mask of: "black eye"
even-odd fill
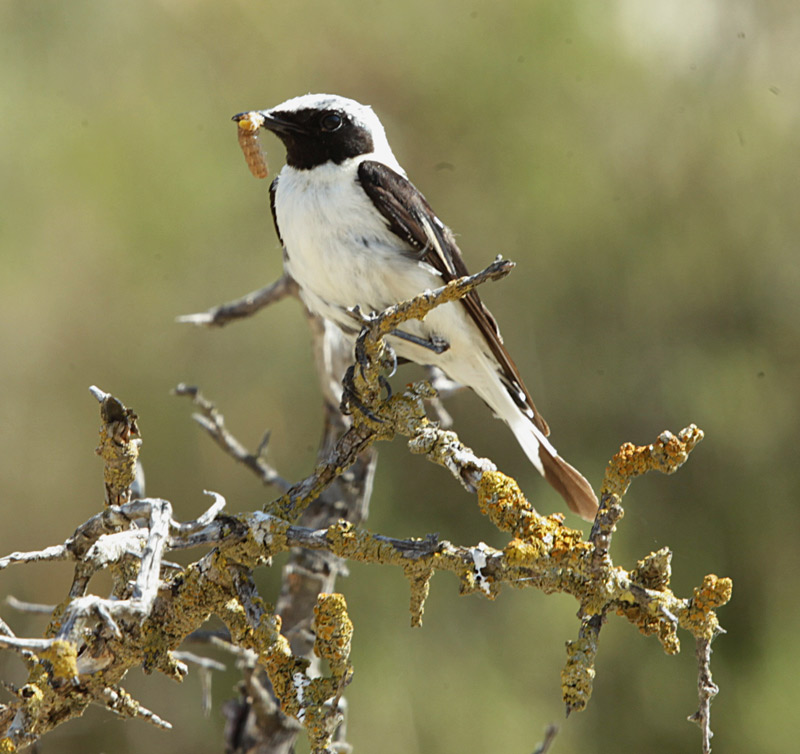
[[[343,122],[342,116],[337,113],[328,113],[321,118],[320,125],[323,131],[332,132],[340,128]]]

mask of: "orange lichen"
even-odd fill
[[[353,630],[353,625],[348,615],[346,602],[344,596],[337,593],[332,594],[320,593],[314,608],[314,628],[316,635],[314,650],[318,656],[328,661],[332,674],[337,678],[342,679],[353,672],[350,668],[349,659]]]
[[[515,480],[498,471],[487,471],[482,475],[477,489],[479,509],[483,514],[488,516],[494,525],[503,531],[516,532],[525,526],[528,517],[535,512],[533,508],[520,489]]]
[[[681,626],[692,632],[695,637],[710,640],[719,633],[720,629],[715,610],[729,601],[732,596],[732,580],[728,578],[722,578],[713,574],[705,575],[702,586],[693,589],[693,597],[688,608],[680,617]]]

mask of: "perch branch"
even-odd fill
[[[367,319],[356,348],[357,364],[346,380],[353,424],[332,446],[316,472],[261,511],[226,516],[219,499],[196,522],[174,524],[169,502],[150,498],[111,505],[80,527],[58,552],[76,561],[76,584],[98,569],[109,569],[114,583],[112,600],[75,593],[56,609],[45,639],[27,640],[5,635],[0,643],[25,653],[30,675],[14,702],[0,708],[0,745],[9,750],[26,745],[93,703],[155,721],[158,716],[122,698],[118,685],[129,668],[140,665],[180,680],[187,668],[174,654],[183,640],[215,613],[226,624],[234,643],[255,653],[284,712],[305,726],[315,752],[329,752],[340,717],[339,698],[352,673],[348,657],[352,626],[340,595],[317,596],[316,652],[327,660],[331,674],[314,678],[309,672],[309,657],[296,654],[282,630],[282,617],[257,595],[252,570],[269,563],[274,554],[294,548],[324,552],[343,559],[399,566],[411,583],[412,622],[420,623],[430,578],[436,571],[449,571],[457,576],[461,592],[496,597],[503,585],[570,594],[578,601],[581,624],[577,640],[570,643],[561,686],[568,712],[584,708],[591,694],[599,632],[608,615],[624,617],[646,635],[657,635],[667,653],[678,652],[678,629],[689,631],[702,649],[700,722],[709,739],[708,706],[715,693],[705,648],[721,631],[715,611],[731,598],[731,580],[708,575],[689,599],[676,596],[669,588],[671,555],[667,549],[648,555],[629,571],[613,564],[609,552],[612,531],[623,513],[619,503],[632,477],[652,469],[673,473],[703,436],[693,425],[675,435],[662,433],[654,444],[640,448],[625,444],[609,465],[602,491],[603,508],[588,540],[565,524],[562,515],[540,516],[513,480],[427,420],[423,403],[431,388],[418,383],[386,400],[381,397],[381,372],[393,362],[383,339],[409,317],[421,317],[434,306],[451,301],[484,281],[508,272],[508,263],[497,263],[476,276],[463,278]],[[445,467],[466,486],[476,490],[480,511],[511,538],[501,550],[484,545],[460,546],[434,538],[398,540],[367,532],[347,520],[317,528],[301,525],[299,515],[331,488],[375,441],[404,434],[412,450]],[[105,435],[116,437],[116,454],[103,455],[108,465],[128,456],[130,443],[141,443],[136,432],[123,430],[136,416],[117,401],[123,412],[103,413]],[[182,570],[162,569],[164,553],[198,546],[212,547],[206,555]],[[125,501],[124,474],[106,489]],[[108,432],[108,422],[122,422],[123,431]],[[33,562],[33,555],[5,562]]]

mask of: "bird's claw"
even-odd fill
[[[343,384],[342,399],[340,405],[340,410],[343,415],[352,415],[354,408],[371,421],[378,423],[383,423],[383,420],[379,417],[368,407],[360,400],[359,393],[354,384],[355,372],[355,368],[352,364],[347,370],[343,379],[342,386]]]
[[[387,378],[382,375],[380,375],[378,379],[381,386],[385,389],[386,393],[386,399],[384,400],[389,400],[393,394],[391,386]]]

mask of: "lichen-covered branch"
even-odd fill
[[[295,720],[282,712],[273,697],[268,680],[262,677],[257,665],[249,661],[244,666],[239,699],[227,702],[223,710],[228,721],[225,733],[225,746],[232,752],[268,751],[272,754],[290,754],[299,728]],[[295,653],[315,663],[314,644],[309,628],[317,595],[333,591],[338,574],[343,571],[339,558],[325,551],[294,548],[283,570],[282,590],[275,608],[283,618],[284,631]],[[335,442],[351,425],[350,418],[340,413],[341,377],[352,360],[352,344],[334,327],[306,311],[312,337],[313,351],[324,402],[324,429],[319,451],[320,462],[327,458]],[[342,518],[358,523],[366,518],[377,459],[376,448],[369,446],[356,456],[355,463],[344,473],[340,475],[304,510],[298,521],[313,527],[326,526]],[[265,459],[267,435],[255,453],[248,452],[225,427],[222,415],[196,389],[180,385],[175,392],[180,395],[189,395],[199,410],[193,417],[224,451],[251,470],[264,482],[286,491],[291,485],[282,479]],[[285,275],[274,284],[234,302],[217,307],[204,314],[181,317],[180,321],[209,326],[221,325],[250,316],[289,296],[297,297],[297,286]],[[344,751],[344,725],[336,733],[336,745]]]
[[[107,505],[118,505],[130,501],[130,490],[136,475],[136,465],[141,445],[136,414],[125,406],[113,396],[104,392],[94,386],[89,389],[101,404],[101,416],[103,421],[100,434],[100,444],[96,451],[104,460],[105,501]]]
[[[175,652],[213,614],[225,623],[233,643],[250,654],[269,680],[249,677],[268,705],[267,682],[286,720],[295,720],[307,730],[314,752],[332,751],[334,733],[341,718],[340,697],[353,672],[348,659],[353,630],[342,596],[314,588],[314,640],[297,651],[285,633],[284,616],[293,619],[293,600],[282,594],[276,609],[258,594],[252,572],[271,564],[273,555],[288,550],[401,568],[410,583],[412,624],[420,625],[431,577],[442,570],[455,574],[462,594],[476,593],[494,599],[504,586],[570,594],[579,602],[579,636],[568,644],[561,688],[568,712],[582,710],[590,700],[602,625],[611,616],[623,617],[646,635],[656,635],[667,653],[679,651],[678,630],[688,631],[698,643],[700,708],[694,717],[702,727],[706,747],[710,740],[709,705],[717,690],[709,673],[710,643],[721,631],[715,611],[731,598],[731,580],[708,575],[687,599],[670,590],[671,553],[666,548],[644,556],[630,571],[614,564],[610,552],[612,533],[623,515],[621,500],[632,478],[652,469],[672,474],[703,436],[693,424],[675,435],[665,431],[649,446],[624,445],[607,467],[598,516],[589,538],[565,525],[563,515],[540,516],[514,480],[464,446],[453,432],[445,431],[427,419],[424,402],[432,390],[421,382],[385,399],[383,371],[393,360],[383,337],[409,317],[422,317],[434,306],[460,297],[479,283],[508,273],[509,263],[496,263],[474,277],[463,278],[367,319],[356,349],[356,364],[345,379],[345,397],[352,416],[339,438],[330,437],[315,473],[291,487],[263,510],[229,516],[219,495],[209,510],[193,522],[176,523],[169,502],[154,498],[130,500],[132,444],[140,444],[134,413],[101,391],[103,430],[108,506],[77,529],[64,544],[34,553],[16,553],[0,560],[0,568],[48,559],[73,560],[77,571],[69,596],[56,609],[43,639],[18,639],[7,625],[0,633],[0,646],[18,652],[30,675],[10,705],[0,705],[0,752],[17,750],[94,704],[159,725],[167,723],[129,697],[120,685],[129,669],[138,665],[181,681],[188,668]],[[337,484],[346,491],[348,470],[365,461],[374,442],[404,435],[411,450],[444,467],[477,496],[478,509],[509,538],[505,547],[458,545],[432,536],[401,541],[364,530],[356,522],[309,516],[311,502],[324,500]],[[113,574],[112,598],[85,594],[89,576],[102,568]],[[164,562],[169,551],[196,547],[212,549],[185,569]],[[309,647],[329,664],[327,677],[310,673]]]

